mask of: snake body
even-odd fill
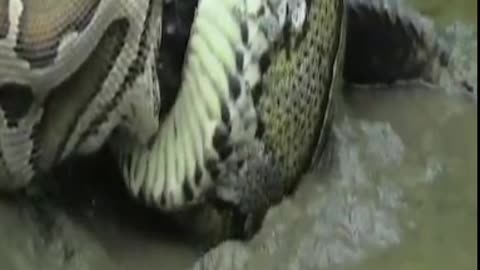
[[[328,134],[333,112],[333,100],[345,77],[349,83],[390,83],[397,80],[420,79],[434,83],[438,76],[437,68],[446,65],[445,52],[429,24],[424,22],[418,14],[403,8],[400,3],[385,0],[371,1],[352,0],[264,1],[223,1],[220,5],[213,0],[200,0],[193,17],[178,95],[171,111],[166,117],[151,145],[115,143],[125,181],[134,196],[161,210],[178,210],[205,200],[210,195],[238,206],[243,213],[262,212],[292,190],[299,178],[322,153],[322,148]],[[354,39],[354,43],[348,43],[348,38]]]
[[[0,189],[14,190],[24,186],[37,174],[74,155],[93,153],[107,142],[117,159],[126,184],[132,195],[163,211],[179,210],[209,199],[211,195],[238,206],[242,213],[262,213],[294,187],[298,178],[322,152],[333,114],[333,100],[344,79],[356,83],[390,82],[400,79],[423,79],[433,83],[438,77],[437,67],[447,65],[446,57],[431,29],[416,16],[402,10],[388,0],[55,0],[36,1],[22,0],[0,0]]]
[[[36,173],[50,169],[55,164],[75,153],[87,154],[97,150],[117,127],[126,130],[141,142],[147,141],[158,129],[158,116],[160,101],[158,82],[155,61],[161,39],[162,2],[151,0],[80,0],[40,1],[6,0],[0,2],[0,126],[1,171],[0,184],[4,189],[17,189],[26,185]]]
[[[152,146],[117,143],[121,164],[126,181],[134,195],[162,210],[174,210],[198,203],[212,187],[226,196],[236,196],[241,188],[252,183],[266,183],[274,178],[269,175],[279,174],[276,183],[286,183],[303,171],[327,122],[333,85],[337,84],[334,74],[343,58],[339,56],[344,33],[343,10],[342,1],[245,1],[224,1],[220,4],[215,1],[202,0],[198,4],[185,56],[186,60],[182,72],[182,83],[175,105],[162,124]],[[289,49],[285,41],[296,47],[295,42],[303,40],[299,47]],[[272,182],[279,195],[285,188]],[[296,37],[287,39],[287,33]],[[309,32],[302,31],[308,27]]]
[[[205,193],[210,187],[218,185],[219,179],[231,177],[227,173],[242,171],[242,167],[248,170],[246,163],[240,164],[250,158],[244,150],[253,145],[254,141],[262,142],[261,126],[262,122],[258,105],[263,99],[261,95],[261,83],[266,63],[266,59],[281,39],[282,32],[291,24],[293,32],[296,24],[301,25],[305,17],[306,9],[305,2],[296,0],[240,1],[223,1],[201,0],[198,4],[192,25],[182,73],[182,80],[178,96],[173,107],[162,123],[152,145],[143,145],[136,143],[115,143],[125,178],[130,189],[136,197],[142,197],[146,202],[164,210],[174,210],[197,203],[204,198]],[[284,94],[277,93],[271,96]],[[259,157],[264,158],[259,152]]]

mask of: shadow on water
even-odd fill
[[[444,91],[418,86],[399,86],[398,89],[354,89],[339,104],[339,113],[334,124],[334,136],[328,168],[307,175],[295,195],[270,211],[261,232],[249,243],[227,242],[200,258],[200,250],[177,228],[156,212],[138,205],[130,200],[116,176],[104,171],[101,162],[87,162],[82,166],[86,170],[94,170],[99,177],[91,178],[71,177],[74,182],[63,182],[61,196],[53,203],[39,198],[34,201],[0,199],[0,270],[59,269],[173,269],[187,269],[193,265],[195,269],[286,269],[290,270],[329,269],[437,269],[477,269],[477,106],[470,99]],[[476,1],[466,0],[455,2],[435,0],[414,1],[423,12],[436,18],[444,25],[450,25],[452,18],[462,18],[465,23],[476,23]],[[476,47],[474,57],[464,50],[458,55],[470,62],[472,78],[476,85]],[[61,202],[63,208],[56,208],[56,202]]]

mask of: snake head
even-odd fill
[[[285,183],[278,165],[276,164],[271,156],[257,151],[254,156],[244,160],[236,170],[226,170],[228,173],[219,178],[217,184],[213,189],[210,198],[220,211],[228,212],[227,218],[232,219],[226,223],[230,227],[231,237],[246,240],[251,238],[260,229],[267,212],[270,207],[280,201],[283,196],[285,188]]]

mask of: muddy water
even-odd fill
[[[459,0],[454,2],[447,0],[407,0],[407,2],[412,3],[423,13],[435,18],[436,21],[443,24],[447,24],[453,22],[451,21],[460,20],[466,23],[473,24],[476,28],[477,20],[477,1],[469,0]]]
[[[335,124],[335,134],[337,141],[332,158],[333,168],[327,172],[310,174],[305,180],[295,197],[272,210],[262,231],[250,244],[245,246],[235,243],[225,244],[202,260],[197,269],[356,269],[364,270],[387,269],[476,269],[477,170],[476,107],[462,99],[452,101],[451,97],[421,89],[406,89],[369,91],[355,94],[347,99],[348,108]],[[237,259],[233,262],[223,262],[229,256]],[[230,263],[235,266],[225,268]]]
[[[105,180],[104,187],[85,198],[83,194],[90,184],[86,178],[84,187],[72,187],[69,210],[56,210],[51,207],[35,207],[36,203],[0,199],[0,270],[70,269],[189,269],[193,264],[196,269],[297,269],[301,270],[318,269],[394,269],[475,269],[477,264],[477,108],[475,103],[463,95],[455,95],[456,89],[446,82],[447,89],[430,89],[418,86],[407,86],[396,89],[365,89],[351,91],[339,104],[339,112],[334,127],[334,141],[328,167],[308,175],[295,195],[270,211],[263,229],[250,243],[227,242],[201,257],[197,247],[185,239],[169,225],[163,223],[149,211],[128,202],[123,193],[110,191],[113,185]],[[415,0],[415,4],[425,13],[434,17],[444,27],[459,19],[464,24],[475,24],[477,1]],[[476,52],[466,44],[473,37],[459,35],[459,55],[473,68],[467,75],[476,82]]]
[[[476,269],[477,235],[477,139],[476,108],[459,108],[465,105],[460,101],[456,104],[452,104],[451,100],[428,93],[419,93],[403,96],[397,93],[387,98],[380,94],[375,100],[382,101],[382,106],[375,102],[375,109],[368,112],[361,110],[356,116],[365,117],[374,123],[387,123],[403,142],[404,150],[400,166],[383,170],[371,178],[387,180],[390,184],[399,187],[399,200],[402,206],[398,212],[400,243],[371,256],[366,262],[348,269],[452,269],[457,267],[461,269]],[[411,128],[419,128],[427,124],[430,128],[420,131]],[[370,98],[361,102],[362,106],[374,101]],[[391,108],[397,109],[401,116],[392,114]],[[425,105],[425,98],[433,102]]]
[[[463,101],[452,102],[441,97],[430,99],[425,103],[415,96],[396,99],[395,104],[391,108],[398,109],[394,106],[405,106],[406,111],[392,111],[384,99],[374,104],[376,112],[361,110],[375,119],[387,120],[383,117],[388,116],[391,124],[398,127],[396,132],[410,144],[411,159],[417,166],[423,163],[425,176],[421,177],[410,176],[410,172],[415,165],[403,169],[398,180],[410,182],[405,189],[405,195],[408,206],[400,216],[408,229],[402,238],[401,244],[373,255],[363,263],[345,268],[350,269],[457,269],[477,269],[477,115],[477,108],[463,107]],[[412,0],[423,13],[435,18],[438,23],[445,26],[457,20],[472,25],[476,33],[477,13],[477,1],[465,0],[452,2],[441,0]],[[427,129],[412,131],[412,128],[420,128],[426,124]],[[476,64],[477,54],[469,55]],[[434,180],[423,184],[421,178]]]

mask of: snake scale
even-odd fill
[[[162,5],[160,1],[102,1],[98,0],[30,1],[13,0],[0,2],[1,29],[0,38],[0,108],[0,135],[2,176],[0,182],[3,189],[17,189],[27,184],[38,171],[49,169],[74,153],[89,153],[98,149],[116,126],[122,126],[142,142],[146,142],[158,129],[158,116],[160,101],[155,62],[161,35],[161,17]]]
[[[23,187],[40,171],[47,171],[54,165],[75,154],[87,154],[95,151],[111,137],[116,144],[121,162],[126,163],[126,180],[135,196],[140,187],[149,192],[144,196],[162,209],[174,209],[194,200],[210,184],[220,162],[233,148],[250,140],[257,130],[256,112],[251,92],[260,81],[262,59],[288,23],[300,25],[305,17],[306,8],[303,1],[218,1],[204,0],[197,3],[193,1],[111,1],[107,0],[45,1],[1,1],[2,31],[0,42],[0,75],[1,123],[0,130],[2,189],[14,190]],[[182,71],[182,82],[178,89],[168,88],[169,78],[161,80],[177,61],[166,53],[162,53],[162,48],[171,49],[175,46],[162,45],[162,37],[175,39],[183,34],[178,22],[181,10],[188,10],[195,21],[192,25],[185,24],[183,31],[190,35],[185,55],[185,67]],[[147,166],[130,165],[133,158],[146,156],[133,152],[132,147],[142,152],[155,150],[154,158],[162,159],[157,167],[154,162],[139,161]],[[174,9],[175,16],[169,17],[167,13],[168,9]],[[163,165],[165,170],[154,171]],[[218,11],[225,16],[217,17]]]
[[[321,153],[331,119],[334,95],[345,79],[350,82],[367,83],[419,78],[435,82],[438,67],[448,65],[432,30],[418,20],[419,16],[406,12],[387,0],[130,0],[0,0],[0,189],[12,191],[25,187],[34,177],[73,156],[93,153],[108,143],[119,164],[126,184],[133,196],[163,211],[173,211],[197,204],[211,194],[239,206],[243,213],[262,211],[292,188],[296,180]]]

